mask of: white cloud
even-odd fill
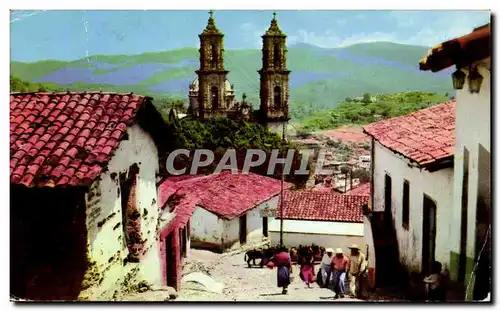
[[[337,33],[333,33],[332,31],[327,31],[321,34],[318,34],[314,32],[308,32],[305,30],[299,30],[297,34],[289,36],[288,44],[305,43],[325,48],[341,47],[355,44],[382,41],[395,41],[395,35],[391,33],[376,32],[367,34],[363,32],[355,34],[349,37],[345,37]]]
[[[246,43],[245,46],[252,48],[261,48],[262,44],[262,39],[261,37],[267,28],[264,26],[259,26],[253,23],[247,22],[244,23],[239,26],[240,35],[241,34],[240,38],[245,38]]]
[[[323,32],[312,32],[302,29],[289,36],[289,44],[304,43],[310,44],[325,48],[330,48],[346,46],[355,44],[382,41],[424,46],[433,46],[441,42],[464,35],[472,31],[476,27],[483,25],[488,22],[489,13],[485,11],[423,11],[419,12],[405,11],[394,11],[389,13],[389,17],[393,20],[392,32],[361,32],[346,36],[338,31],[326,30]]]

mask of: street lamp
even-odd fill
[[[469,91],[472,93],[479,93],[483,80],[482,76],[478,71],[476,66],[475,68],[471,69],[469,73],[468,79],[469,85]]]
[[[464,72],[458,68],[457,69],[452,75],[452,80],[454,89],[457,90],[462,89],[465,82],[465,78],[466,76]]]

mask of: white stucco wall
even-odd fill
[[[339,247],[343,249],[347,254],[349,245],[356,244],[361,247],[363,253],[366,253],[366,248],[363,236],[351,236],[335,235],[317,234],[301,233],[297,233],[283,232],[283,242],[285,246],[290,247],[297,247],[300,245],[312,245],[313,243],[317,245],[327,247],[331,247],[335,249]],[[269,232],[270,242],[271,240],[271,245],[279,245],[280,241],[280,232]]]
[[[450,234],[450,228],[452,220],[450,216],[452,212],[453,168],[446,168],[431,173],[416,167],[408,167],[408,160],[394,153],[375,140],[374,147],[374,194],[374,211],[384,211],[384,180],[386,172],[392,179],[392,214],[396,230],[399,247],[400,261],[411,271],[420,271],[422,260],[423,197],[424,193],[436,202],[436,237],[435,260],[440,261],[445,269],[449,264],[449,251],[450,239],[455,239]],[[402,212],[403,184],[405,179],[410,183],[409,229],[405,229],[402,225]]]
[[[222,244],[222,239],[224,224],[222,219],[201,207],[197,207],[194,212],[191,218],[191,241],[195,246],[199,242],[205,242],[217,244]]]
[[[96,261],[98,268],[104,275],[104,280],[98,288],[102,291],[117,284],[133,266],[139,266],[138,278],[147,280],[155,284],[161,284],[161,272],[159,260],[159,252],[156,240],[156,225],[158,217],[156,177],[158,170],[158,154],[156,146],[148,133],[142,130],[138,124],[127,129],[128,139],[122,141],[108,165],[107,170],[92,184],[91,189],[86,195],[87,211],[87,222],[89,246],[89,256]],[[141,215],[141,230],[142,238],[146,240],[145,247],[148,251],[139,264],[133,264],[123,265],[123,260],[128,256],[128,250],[125,244],[123,233],[121,194],[119,180],[119,173],[127,172],[134,163],[139,167],[136,190],[137,207]],[[105,220],[101,227],[97,225]]]
[[[240,247],[240,222],[239,217],[229,220],[223,219],[201,207],[197,207],[191,219],[191,239],[194,246],[202,244],[198,242],[206,242],[223,246],[226,249],[234,249]],[[274,197],[258,205],[247,212],[247,243],[256,243],[262,241],[264,237],[262,225],[263,221],[259,211],[266,208],[276,208],[279,200],[279,196]]]
[[[247,212],[246,216],[247,228],[247,243],[257,242],[262,241],[263,237],[262,226],[262,219],[258,207],[257,207]],[[224,221],[223,239],[225,246],[229,249],[234,249],[240,247],[239,232],[240,234],[240,222],[239,217],[234,219]]]
[[[315,244],[326,247],[336,248],[341,247],[347,252],[350,245],[355,244],[361,247],[363,252],[366,253],[366,244],[364,238],[364,227],[363,223],[351,223],[339,222],[317,221],[293,220],[283,220],[283,243],[288,247],[297,247],[300,245],[308,245]],[[271,245],[278,245],[280,242],[280,219],[272,219],[269,224],[269,234]]]
[[[474,259],[476,251],[475,247],[476,235],[476,202],[478,190],[478,157],[479,143],[488,151],[491,152],[490,138],[491,132],[490,126],[491,122],[490,116],[491,96],[490,89],[491,85],[490,72],[490,59],[485,60],[477,63],[479,72],[484,79],[479,93],[473,94],[468,91],[467,77],[463,89],[456,92],[456,136],[454,177],[454,205],[452,217],[452,234],[455,238],[450,241],[451,250],[456,253],[460,253],[460,235],[462,199],[463,160],[464,146],[469,151],[468,201],[466,256]]]

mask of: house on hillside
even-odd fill
[[[451,101],[420,110],[410,114],[385,120],[365,126],[364,130],[372,139],[371,171],[372,175],[371,204],[371,227],[366,229],[373,234],[374,251],[377,255],[377,280],[383,283],[382,277],[395,273],[395,266],[399,261],[406,271],[429,273],[432,262],[436,260],[441,262],[445,270],[450,268],[449,248],[450,240],[454,238],[448,231],[453,220],[448,216],[452,213],[453,187],[453,150],[455,142],[455,102]]]
[[[188,228],[180,235],[186,238],[186,243],[182,244],[183,253],[189,252],[189,247],[214,250],[220,252],[238,248],[247,243],[262,242],[268,235],[268,215],[276,210],[281,189],[281,181],[272,178],[251,173],[247,174],[238,173],[234,174],[228,170],[217,174],[182,178],[176,177],[168,178],[159,186],[160,198],[160,206],[173,212],[185,215],[183,223],[178,225],[179,228]],[[285,190],[291,187],[291,183],[285,183]]]
[[[136,280],[144,280],[152,284],[165,284],[166,276],[161,269],[157,238],[160,230],[169,225],[172,215],[159,213],[156,182],[161,165],[163,121],[148,97],[131,94],[65,92],[61,93],[10,94],[10,230],[11,294],[16,297],[38,300],[75,300],[78,296],[99,300],[110,300],[116,290],[124,289]],[[177,252],[174,246],[169,252]]]
[[[491,292],[491,227],[492,219],[491,196],[491,66],[492,38],[490,32],[491,24],[478,28],[466,35],[440,44],[430,50],[428,54],[420,63],[420,69],[437,72],[455,65],[457,70],[452,74],[453,85],[456,90],[456,142],[454,150],[454,184],[452,212],[447,215],[450,220],[450,238],[447,242],[450,250],[449,258],[451,279],[463,287],[458,291],[462,294],[453,299],[482,300]]]
[[[301,190],[303,191],[287,191],[284,196],[283,213],[283,244],[289,247],[295,247],[314,244],[326,247],[336,248],[340,247],[347,251],[347,247],[352,244],[358,244],[366,255],[364,239],[362,205],[368,204],[369,196],[349,196],[326,192]],[[276,218],[271,221],[269,226],[271,245],[280,244],[280,234],[281,212],[278,207]]]

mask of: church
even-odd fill
[[[224,68],[224,35],[216,26],[212,10],[210,15],[207,26],[199,36],[200,40],[200,67],[196,72],[197,76],[189,87],[189,107],[188,111],[190,116],[202,120],[220,116],[260,123],[281,136],[289,120],[289,78],[290,72],[287,68],[287,59],[286,36],[281,30],[276,19],[276,13],[273,13],[273,18],[267,31],[263,34],[262,61],[262,68],[258,71],[260,75],[260,110],[253,111],[252,107],[247,103],[245,93],[240,102],[235,100],[234,88],[227,78],[229,71]]]

